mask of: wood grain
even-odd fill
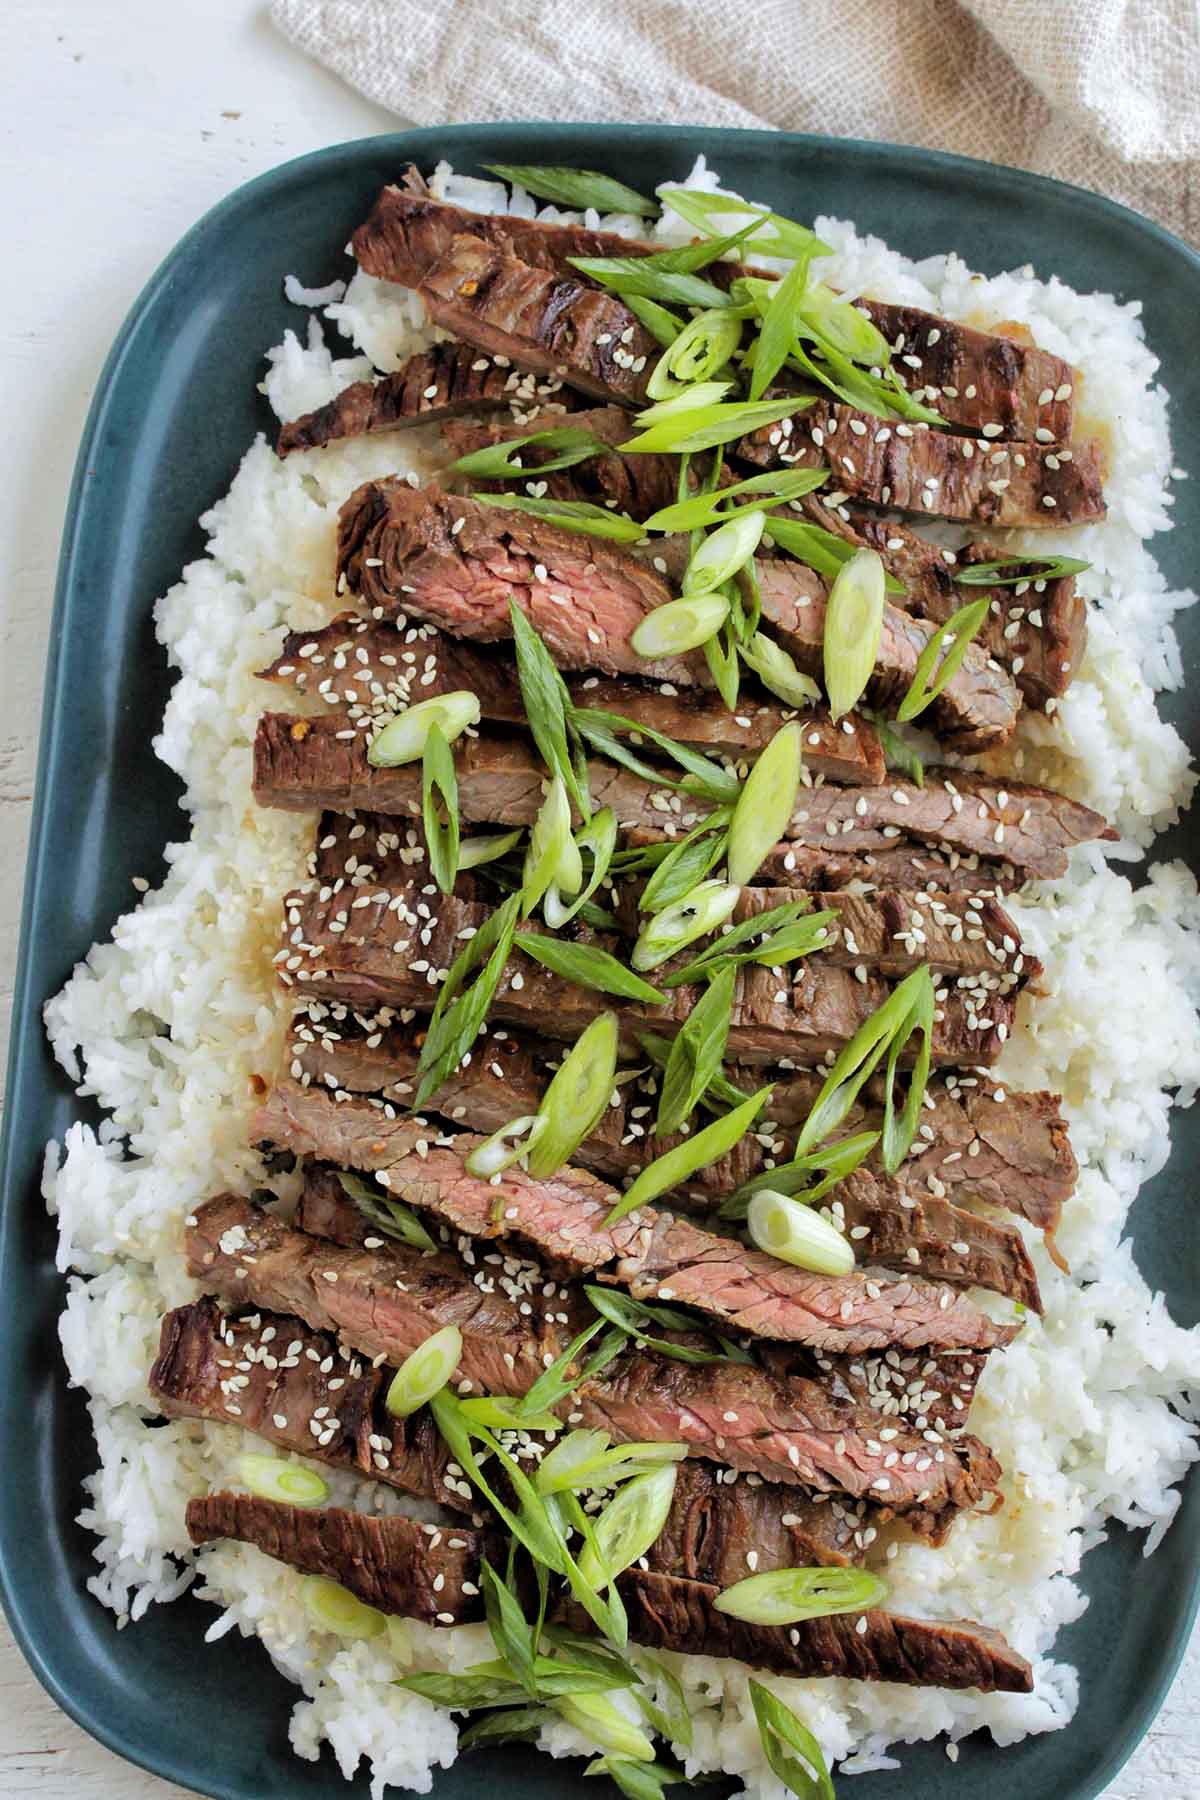
[[[59,534],[76,446],[107,348],[129,306],[159,260],[204,210],[244,180],[297,154],[337,141],[397,128],[398,122],[298,56],[270,27],[257,0],[191,0],[183,6],[140,0],[8,0],[4,8],[6,127],[0,146],[0,210],[5,218],[10,283],[20,273],[0,351],[0,387],[7,421],[0,452],[0,1074],[6,1051],[42,682]],[[0,1796],[8,1800],[166,1800],[185,1791],[131,1767],[86,1736],[44,1694],[0,1624]],[[1181,1800],[1200,1793],[1200,1656],[1194,1648],[1156,1724],[1105,1800]]]

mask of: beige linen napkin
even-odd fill
[[[293,40],[372,99],[421,124],[500,119],[617,120],[728,126],[764,126],[924,145],[1034,170],[1103,191],[1200,243],[1200,8],[1195,0],[813,0],[491,0],[272,0],[274,20]]]

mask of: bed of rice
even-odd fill
[[[1142,862],[1154,836],[1187,806],[1194,783],[1184,743],[1156,714],[1154,693],[1182,679],[1172,616],[1197,596],[1168,590],[1145,541],[1171,524],[1167,403],[1134,304],[1075,292],[1028,269],[980,279],[952,254],[915,265],[840,220],[817,221],[837,255],[821,272],[845,290],[914,303],[983,325],[1016,319],[1082,371],[1081,412],[1110,447],[1109,518],[1079,533],[1037,533],[1037,547],[1077,551],[1093,563],[1082,583],[1095,604],[1087,662],[1054,717],[1029,717],[1000,766],[1064,787],[1110,816],[1124,835],[1115,850],[1077,850],[1068,876],[1012,907],[1046,969],[1051,998],[1026,1005],[999,1069],[1005,1079],[1062,1091],[1082,1174],[1058,1239],[1074,1273],[1064,1277],[1030,1236],[1047,1308],[987,1370],[972,1423],[1005,1465],[1007,1504],[995,1516],[965,1518],[944,1551],[905,1547],[889,1569],[894,1607],[928,1616],[973,1617],[1000,1628],[1037,1667],[1033,1694],[988,1696],[831,1681],[775,1684],[845,1771],[894,1766],[887,1749],[945,1732],[949,1743],[983,1726],[1001,1744],[1066,1725],[1078,1700],[1076,1671],[1053,1656],[1056,1631],[1086,1605],[1073,1577],[1112,1519],[1145,1531],[1148,1553],[1169,1527],[1198,1432],[1188,1393],[1200,1372],[1200,1335],[1177,1328],[1143,1280],[1121,1232],[1140,1183],[1167,1160],[1170,1105],[1191,1102],[1200,1074],[1200,904],[1185,867]],[[414,1624],[376,1642],[346,1645],[314,1628],[299,1601],[299,1577],[252,1548],[224,1542],[192,1556],[184,1526],[185,1501],[227,1478],[250,1435],[193,1422],[151,1426],[146,1380],[162,1310],[191,1296],[180,1249],[182,1217],[209,1193],[262,1183],[260,1159],[247,1146],[253,1075],[274,1071],[286,1017],[269,968],[281,895],[298,877],[312,822],[254,807],[249,746],[264,692],[251,673],[274,654],[282,625],[314,626],[328,614],[336,507],[360,480],[394,471],[424,473],[431,443],[418,431],[278,460],[262,438],[249,449],[230,491],[204,519],[209,548],[156,607],[157,634],[178,674],[154,749],[186,782],[191,837],[170,847],[162,887],[145,893],[45,1010],[59,1061],[109,1115],[98,1133],[78,1124],[46,1155],[45,1198],[57,1217],[68,1292],[61,1337],[72,1382],[87,1388],[100,1460],[81,1517],[97,1536],[93,1592],[122,1625],[192,1585],[219,1609],[207,1636],[253,1632],[300,1690],[290,1727],[296,1753],[314,1759],[327,1741],[347,1775],[366,1758],[376,1797],[391,1787],[428,1791],[434,1769],[454,1760],[457,1730],[449,1715],[392,1685],[406,1666],[459,1668],[485,1652],[481,1627],[437,1633]],[[416,298],[357,273],[346,290],[306,291],[290,280],[288,297],[315,310],[271,353],[263,390],[281,419],[324,402],[349,380],[396,365],[432,336]],[[783,1794],[759,1750],[741,1665],[674,1657],[696,1724],[689,1771],[725,1769],[763,1800]],[[484,210],[504,207],[504,190],[442,170],[437,191]],[[389,1490],[338,1475],[335,1498],[365,1508],[398,1508]],[[579,1754],[583,1743],[565,1723],[544,1735],[551,1754]],[[717,185],[700,163],[691,181]]]

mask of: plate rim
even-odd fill
[[[0,1293],[11,1279],[12,1197],[17,1186],[16,1098],[35,1073],[28,1065],[47,995],[32,995],[32,955],[37,897],[48,876],[47,813],[59,766],[59,726],[69,699],[63,678],[61,648],[69,595],[76,582],[89,467],[104,431],[131,343],[181,266],[205,238],[247,207],[268,204],[273,194],[364,149],[413,161],[434,145],[450,155],[459,133],[569,131],[583,140],[619,130],[624,138],[660,145],[673,126],[647,123],[515,119],[417,127],[344,140],[289,159],[242,182],[207,209],[170,248],[132,302],[105,358],[87,415],[67,497],[50,624],[14,983],[4,1110],[0,1125]],[[970,174],[993,188],[1040,197],[1069,197],[1084,221],[1118,220],[1185,262],[1200,281],[1200,251],[1166,227],[1108,196],[1057,178],[952,152],[890,142],[810,133],[697,125],[679,129],[702,133],[717,163],[721,143],[760,144],[766,152],[782,143],[833,153],[849,150],[877,165],[900,157],[914,174]],[[70,1719],[117,1756],[162,1778],[190,1786],[198,1773],[169,1755],[131,1746],[112,1717],[99,1713],[59,1677],[52,1650],[27,1624],[18,1600],[14,1550],[0,1532],[0,1600],[15,1640],[38,1682]],[[1095,1784],[1071,1800],[1094,1800],[1120,1771],[1144,1736],[1174,1681],[1200,1610],[1200,1565],[1195,1560],[1188,1607],[1179,1617],[1158,1678],[1126,1716],[1109,1754],[1086,1778]],[[12,1383],[0,1385],[0,1443],[13,1442]],[[217,1800],[247,1800],[246,1792],[205,1773],[202,1791]],[[8,1322],[0,1319],[0,1338],[7,1337]],[[1192,1467],[1177,1486],[1196,1479]]]

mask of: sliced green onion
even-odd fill
[[[695,229],[712,234],[715,230],[712,218],[733,214],[757,221],[752,237],[746,242],[746,248],[774,258],[785,259],[833,254],[833,250],[810,230],[779,214],[760,209],[735,196],[665,185],[658,192],[662,203]]]
[[[684,784],[687,792],[705,794],[721,806],[733,802],[739,791],[739,780],[731,771],[695,750],[645,725],[602,709],[574,708],[570,716],[573,726],[589,743],[657,785],[674,785],[660,771],[645,763],[616,740],[616,733],[637,736],[675,761],[690,779]]]
[[[800,1800],[835,1800],[834,1787],[817,1740],[791,1709],[760,1682],[752,1678],[748,1685],[764,1754],[774,1774]]]
[[[623,296],[623,303],[663,347],[670,346],[684,328],[684,320],[656,301],[626,292]]]
[[[737,903],[740,893],[739,885],[710,880],[701,883],[681,900],[657,913],[643,927],[634,945],[630,958],[633,968],[640,971],[650,971],[697,939],[715,930],[728,919]]]
[[[693,1112],[714,1076],[721,1070],[729,1031],[736,970],[730,967],[714,977],[674,1038],[659,1088],[659,1101],[655,1131],[658,1136],[674,1135]]]
[[[838,913],[831,910],[810,914],[764,936],[748,949],[730,952],[726,947],[726,938],[720,938],[699,957],[663,979],[663,986],[671,988],[752,963],[769,967],[780,967],[828,947],[831,925],[837,921]],[[745,923],[758,924],[757,919]]]
[[[812,492],[828,480],[830,471],[824,468],[767,471],[731,485],[685,496],[673,504],[652,515],[645,522],[645,529],[666,532],[688,531],[720,523],[735,510],[729,503],[735,499],[752,495],[757,506],[776,507]]]
[[[460,1409],[470,1423],[483,1426],[493,1431],[517,1430],[556,1433],[561,1429],[561,1421],[550,1412],[530,1413],[523,1400],[500,1396],[473,1396],[461,1398],[459,1402]]]
[[[705,1365],[727,1361],[749,1360],[744,1355],[734,1353],[725,1339],[717,1338],[722,1347],[720,1351],[699,1349],[693,1345],[655,1336],[649,1328],[656,1324],[669,1331],[695,1333],[699,1327],[690,1315],[677,1308],[645,1304],[618,1290],[585,1285],[585,1294],[595,1309],[618,1328],[619,1332],[633,1338],[639,1348],[649,1348],[662,1357],[695,1365]]]
[[[710,592],[668,602],[655,608],[646,614],[630,636],[630,645],[639,656],[653,660],[681,655],[703,644],[721,628],[729,614],[729,601],[723,594]]]
[[[856,553],[856,545],[834,533],[807,521],[787,519],[773,513],[768,521],[765,536],[779,547],[830,581],[835,579],[840,570]],[[906,591],[902,583],[889,572],[885,572],[885,592],[903,595]]]
[[[618,1333],[606,1332],[598,1348],[585,1363],[576,1367],[580,1353],[599,1332],[604,1322],[600,1319],[594,1321],[574,1338],[559,1356],[538,1378],[519,1403],[519,1411],[522,1417],[533,1415],[557,1405],[587,1379],[604,1368],[622,1349]]]
[[[728,293],[697,274],[663,268],[655,256],[609,257],[570,257],[564,260],[597,283],[621,295],[630,294],[671,304],[707,308],[725,308],[733,305]]]
[[[601,1430],[575,1430],[562,1437],[542,1458],[533,1477],[535,1486],[541,1494],[550,1494],[575,1485],[579,1475],[583,1470],[596,1465],[610,1444],[609,1434]]]
[[[348,1640],[375,1639],[387,1631],[387,1621],[383,1613],[365,1603],[344,1587],[328,1578],[311,1575],[301,1581],[301,1597],[306,1610],[320,1628]]]
[[[879,1577],[864,1569],[836,1567],[808,1567],[777,1570],[751,1576],[724,1590],[713,1602],[715,1610],[748,1622],[768,1626],[785,1626],[809,1619],[855,1612],[862,1613],[880,1605],[887,1596],[887,1586]]]
[[[448,1384],[458,1366],[462,1353],[462,1334],[458,1326],[448,1325],[432,1334],[400,1364],[389,1386],[385,1400],[386,1409],[392,1417],[406,1418],[426,1404]]]
[[[678,1470],[673,1462],[635,1477],[624,1485],[594,1521],[595,1545],[585,1546],[578,1560],[582,1577],[597,1589],[613,1580],[648,1550],[661,1534],[670,1511]]]
[[[741,509],[729,520],[707,535],[691,558],[683,576],[682,591],[686,597],[711,593],[733,577],[752,557],[759,544],[767,515],[759,508]]]
[[[556,974],[578,985],[649,1004],[662,1004],[666,996],[629,970],[608,952],[591,945],[561,941],[547,935],[518,932],[515,941],[521,950]]]
[[[417,1112],[457,1068],[482,1027],[510,954],[520,901],[516,893],[490,916],[456,958],[440,988],[418,1061],[419,1085],[411,1106]],[[469,988],[466,983],[487,957],[487,961]]]
[[[767,689],[790,706],[806,708],[820,697],[820,688],[813,679],[799,670],[792,657],[775,641],[761,632],[755,632],[748,642],[741,645],[740,650],[743,659]]]
[[[682,1771],[657,1762],[649,1764],[613,1754],[608,1754],[592,1760],[584,1769],[584,1776],[607,1775],[627,1800],[666,1800],[665,1788],[667,1784],[688,1780]],[[640,1691],[635,1696],[648,1718],[646,1706]]]
[[[828,346],[857,363],[883,368],[891,359],[891,346],[870,319],[854,304],[845,300],[823,283],[816,282],[805,288],[796,311],[823,346]]]
[[[674,391],[672,382],[694,384],[712,378],[738,350],[743,322],[728,308],[706,310],[694,317],[673,341],[654,369],[647,391],[653,399],[668,397]]]
[[[447,743],[453,743],[468,727],[479,723],[481,710],[478,698],[469,691],[458,691],[419,702],[388,722],[372,739],[367,750],[367,762],[374,767],[397,767],[417,760],[423,756],[430,729],[436,723]]]
[[[854,1251],[848,1239],[822,1216],[794,1199],[769,1188],[756,1193],[749,1203],[747,1221],[750,1238],[756,1246],[779,1260],[816,1273],[834,1277],[850,1274],[855,1266]]]
[[[610,1104],[614,1088],[619,1037],[618,1016],[609,1010],[592,1020],[557,1070],[541,1101],[539,1132],[530,1147],[527,1169],[537,1178],[548,1177],[569,1160],[579,1145],[589,1137]]]
[[[555,1715],[549,1707],[533,1706],[515,1706],[510,1708],[484,1713],[459,1732],[457,1747],[460,1752],[486,1745],[531,1741],[536,1739],[543,1727],[553,1721]]]
[[[635,424],[644,429],[659,424],[688,418],[725,399],[734,385],[730,380],[711,380],[691,385],[685,389],[645,408],[635,416]]]
[[[523,513],[567,531],[628,543],[638,542],[645,534],[643,526],[624,513],[612,511],[589,502],[546,499],[510,493],[474,492],[468,497],[479,503],[499,509]]]
[[[508,438],[466,454],[450,464],[447,472],[482,479],[517,480],[534,472],[537,476],[572,467],[585,460],[609,453],[610,446],[592,432],[575,427],[567,426]],[[524,463],[519,452],[535,446],[540,454],[532,465]]]
[[[863,1162],[879,1142],[879,1131],[869,1131],[839,1139],[790,1162],[765,1171],[752,1178],[721,1204],[718,1215],[723,1219],[745,1219],[750,1200],[756,1192],[767,1189],[789,1196],[798,1196],[807,1205],[812,1205],[831,1188],[841,1182]],[[811,1179],[814,1171],[825,1171],[825,1178],[813,1184]]]
[[[582,885],[582,861],[573,837],[571,807],[564,781],[557,773],[551,780],[531,832],[525,859],[521,899],[522,911],[527,915],[534,910],[552,883],[573,893]]]
[[[343,1190],[365,1216],[385,1234],[416,1248],[434,1251],[437,1247],[433,1239],[410,1208],[391,1198],[355,1175],[339,1172],[338,1179]]]
[[[605,1224],[610,1226],[633,1211],[687,1180],[698,1170],[726,1154],[745,1135],[769,1098],[774,1088],[767,1086],[747,1098],[744,1103],[647,1165],[606,1217]]]
[[[902,1032],[907,1038],[913,1028],[913,1012],[931,981],[929,968],[923,965],[902,980],[877,1010],[866,1019],[834,1062],[795,1143],[795,1156],[800,1158],[835,1131],[846,1116],[859,1093],[896,1036]]]
[[[483,834],[460,841],[458,863],[460,871],[469,870],[505,856],[520,842],[523,831],[519,828],[502,834]]]
[[[969,646],[988,616],[991,602],[985,597],[956,610],[940,627],[934,627],[930,639],[918,659],[912,682],[896,713],[897,722],[908,722],[917,717],[939,696],[961,667]]]
[[[807,324],[801,323],[800,333],[818,339],[819,359],[808,355],[797,337],[792,349],[790,362],[848,404],[871,415],[886,418],[905,418],[933,425],[945,425],[946,421],[931,408],[916,400],[902,385],[892,368],[882,375],[863,369],[824,340]]]
[[[745,1097],[745,1090],[737,1086],[719,1070],[713,1077],[701,1101],[712,1112],[722,1112],[740,1104]],[[658,1069],[664,1070],[669,1056],[671,1040],[650,1032],[638,1032],[638,1041],[643,1052]]]
[[[665,419],[617,447],[624,453],[693,453],[716,447],[801,411],[814,404],[811,397],[794,396],[785,400],[773,401],[716,403],[690,410],[677,419]]]
[[[654,1761],[655,1752],[652,1740],[601,1694],[579,1694],[554,1701],[556,1708],[564,1719],[596,1744],[618,1756],[638,1761]]]
[[[252,1492],[262,1498],[303,1507],[321,1506],[329,1497],[329,1484],[318,1474],[296,1463],[288,1462],[267,1454],[248,1453],[238,1457],[237,1468],[240,1479]]]
[[[782,839],[796,809],[802,768],[801,728],[794,722],[783,726],[758,757],[742,786],[729,831],[728,870],[730,881],[739,886],[748,884],[771,849]]]
[[[925,978],[914,983],[912,1009],[891,1040],[885,1072],[885,1106],[881,1145],[881,1160],[886,1173],[894,1175],[907,1157],[919,1122],[930,1066],[935,999],[933,979],[926,965],[915,973]],[[894,1107],[894,1080],[898,1060],[914,1032],[919,1033],[920,1039],[903,1111],[897,1120]]]
[[[485,1180],[493,1178],[529,1154],[530,1150],[546,1129],[546,1122],[537,1115],[523,1115],[503,1124],[467,1155],[464,1166],[470,1174]]]
[[[440,890],[447,895],[453,892],[459,866],[460,831],[457,782],[453,754],[438,723],[434,721],[430,725],[424,749],[422,771],[422,819],[431,871]]]
[[[888,766],[897,768],[920,788],[924,787],[924,767],[922,758],[900,733],[879,716],[873,716],[872,722],[877,733]]]
[[[510,597],[509,614],[522,702],[534,741],[551,774],[561,777],[579,813],[586,819],[591,809],[586,780],[586,765],[577,770],[572,755],[567,721],[571,711],[570,697],[564,681],[540,635]]]
[[[883,562],[875,550],[860,549],[836,575],[827,600],[823,649],[824,679],[831,712],[835,721],[850,710],[863,695],[875,667],[882,631],[885,597]]]
[[[462,1411],[460,1402],[445,1388],[434,1395],[430,1403],[436,1425],[463,1472],[491,1504],[503,1522],[534,1559],[556,1573],[565,1571],[564,1548],[561,1538],[528,1477],[485,1426],[472,1422]],[[473,1440],[479,1440],[506,1473],[519,1511],[514,1512],[487,1481],[473,1448]]]
[[[596,171],[557,166],[486,164],[483,168],[503,181],[523,188],[532,195],[572,209],[583,210],[591,208],[600,213],[626,213],[644,217],[655,217],[660,209],[659,203],[612,177]]]
[[[664,847],[666,852],[659,860],[639,899],[639,910],[648,913],[658,912],[682,899],[707,876],[724,854],[730,812],[723,808],[712,814],[683,838]]]
[[[783,366],[795,343],[798,309],[808,281],[808,257],[796,261],[781,281],[773,285],[762,317],[758,336],[753,345],[753,363],[750,395],[753,400],[760,399]]]
[[[665,1709],[650,1702],[642,1689],[635,1690],[635,1696],[649,1724],[667,1741],[692,1749],[694,1738],[689,1700],[679,1679],[658,1659],[643,1652],[642,1665],[644,1671],[650,1678],[666,1687],[669,1697]]]
[[[1029,555],[1012,557],[957,567],[953,577],[956,584],[989,586],[1018,585],[1023,582],[1033,584],[1085,572],[1092,565],[1085,560],[1064,556],[1049,556]]]

